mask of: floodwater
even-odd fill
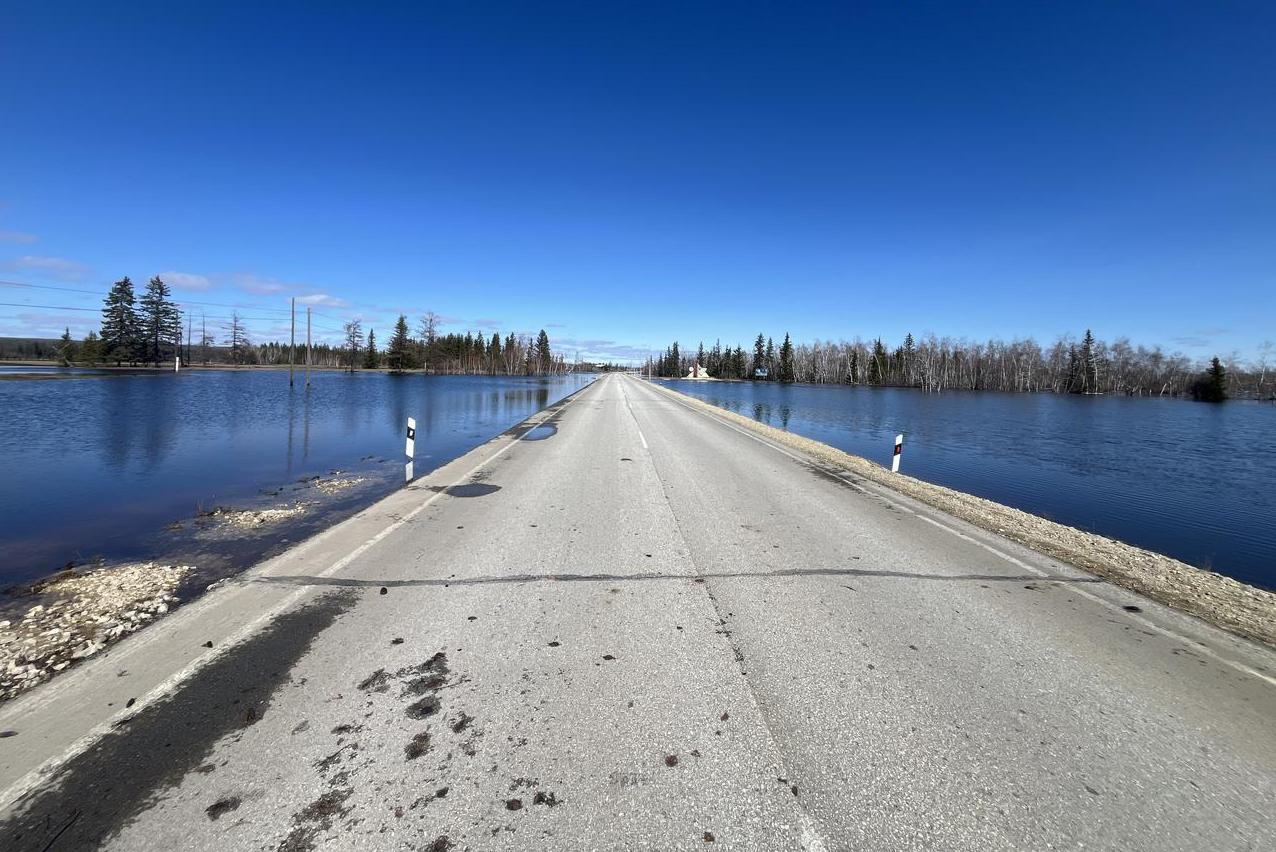
[[[315,371],[309,390],[300,371],[291,389],[287,370],[114,371],[0,366],[0,583],[29,580],[100,557],[110,562],[159,557],[218,562],[216,574],[231,572],[368,504],[402,485],[406,418],[417,419],[415,474],[420,477],[587,384],[594,376],[522,377],[427,376]],[[260,529],[243,541],[215,541],[191,519],[218,506],[255,509],[310,503],[303,521]],[[313,488],[313,477],[363,480],[358,486],[333,497]]]
[[[1238,401],[1215,405],[1172,399],[974,392],[925,393],[908,389],[742,382],[667,381],[669,387],[761,422],[788,430],[889,466],[896,433],[904,433],[902,472],[1167,555],[1257,585],[1276,589],[1276,404]]]

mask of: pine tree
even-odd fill
[[[247,349],[249,345],[249,340],[242,321],[237,312],[232,312],[231,323],[229,327],[226,342],[231,351],[232,363],[239,364],[244,362]]]
[[[139,355],[138,319],[135,304],[135,297],[131,280],[127,276],[114,283],[105,300],[102,315],[101,338],[104,357],[116,361],[117,366],[124,361],[136,361]]]
[[[488,346],[487,352],[488,368],[489,373],[496,374],[499,367],[501,356],[501,339],[499,333],[494,332]]]
[[[363,365],[365,369],[378,369],[380,365],[380,360],[378,351],[376,345],[374,330],[370,328],[368,332],[365,355]]]
[[[1084,379],[1081,367],[1081,361],[1075,344],[1069,347],[1065,390],[1069,393],[1082,393],[1084,389]]]
[[[546,332],[543,328],[538,335],[535,347],[536,356],[539,366],[540,372],[550,372],[552,365],[552,354],[550,346],[550,342]]]
[[[1217,356],[1211,359],[1211,365],[1201,378],[1192,385],[1191,392],[1194,399],[1200,401],[1220,403],[1228,399],[1226,371]]]
[[[60,366],[71,366],[72,362],[76,359],[76,346],[69,331],[69,327],[66,327],[63,334],[60,339],[58,351]]]
[[[181,336],[181,314],[175,303],[170,298],[171,292],[167,284],[158,276],[154,276],[148,283],[147,287],[139,302],[139,314],[145,349],[145,360],[158,364],[166,358],[170,349],[175,351]]]
[[[398,373],[411,368],[412,357],[408,326],[405,316],[400,313],[386,353],[386,364],[390,371]]]
[[[868,379],[869,384],[877,386],[883,384],[886,376],[887,364],[887,353],[879,337],[875,342],[869,366]]]
[[[914,338],[911,333],[907,333],[904,343],[899,353],[899,358],[902,368],[904,384],[909,385],[914,384],[914,369],[916,350]]]
[[[768,337],[767,340],[765,354],[765,361],[767,372],[768,381],[776,378],[777,371],[776,366],[776,353],[772,338]]]
[[[755,379],[759,378],[758,370],[766,368],[765,338],[763,334],[759,333],[755,341],[753,360],[753,371],[751,377]]]
[[[1099,393],[1099,370],[1095,339],[1090,329],[1087,329],[1082,343],[1080,355],[1081,363],[1084,372],[1081,384],[1083,393]]]
[[[789,334],[787,332],[780,349],[779,358],[779,381],[786,383],[791,383],[795,381],[795,372],[793,350]]]
[[[80,359],[90,365],[96,365],[102,356],[100,339],[95,331],[89,331],[80,345]]]

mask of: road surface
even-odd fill
[[[80,849],[857,849],[1276,849],[1276,655],[882,490],[846,479],[632,377],[612,375],[357,516],[217,590],[0,712],[0,790],[0,847],[9,850]]]

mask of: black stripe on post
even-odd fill
[[[896,444],[894,450],[894,455],[902,455],[902,444]]]
[[[415,429],[411,427],[407,427],[407,433],[406,437],[411,440],[415,438]]]

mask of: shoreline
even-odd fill
[[[309,503],[298,502],[295,489],[281,502],[269,502],[243,508],[211,507],[179,522],[210,547],[228,550],[256,532],[278,540],[257,557],[213,578],[206,575],[198,559],[168,556],[64,568],[37,579],[7,584],[0,597],[0,706],[102,652],[164,616],[205,599],[208,592],[325,537],[330,531],[363,517],[383,503],[414,492],[440,472],[502,440],[518,435],[593,385],[590,381],[568,394],[418,476],[406,487],[400,483],[368,504],[357,498],[361,487],[376,487],[381,479],[359,471],[330,471],[328,478],[313,476],[294,483],[321,492]],[[324,525],[296,538],[296,515],[305,518],[324,496],[331,501],[330,512],[318,515]],[[280,496],[282,487],[270,496]]]
[[[652,381],[651,386],[695,408],[738,425],[826,465],[905,496],[992,533],[1073,566],[1246,639],[1276,648],[1276,594],[1123,542],[1054,522],[1009,506],[902,474],[895,474],[876,463],[815,440],[756,421]]]

